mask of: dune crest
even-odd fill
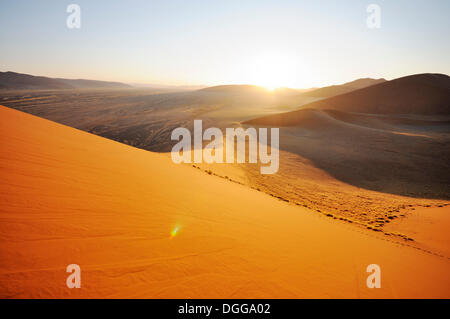
[[[302,96],[321,97],[326,98],[350,92],[359,89],[371,86],[377,84],[382,83],[387,81],[383,78],[379,79],[366,78],[362,78],[356,80],[339,85],[333,85],[312,90],[302,94]]]

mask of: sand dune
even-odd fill
[[[307,109],[294,112],[287,116],[279,114],[244,122],[248,125],[269,126],[281,126],[280,149],[297,154],[310,161],[317,167],[346,183],[371,190],[416,197],[450,199],[450,175],[449,171],[450,151],[445,145],[450,142],[450,122],[446,120],[441,121],[388,116],[378,116],[343,112],[331,110],[321,110]]]
[[[8,106],[141,148],[158,151],[167,151],[171,149],[170,133],[175,128],[181,126],[192,129],[193,119],[202,119],[205,127],[223,127],[238,126],[242,121],[266,114],[272,116],[248,122],[281,126],[280,172],[271,176],[261,176],[258,165],[201,165],[203,170],[232,179],[241,183],[300,206],[313,209],[316,213],[386,234],[403,242],[412,237],[414,246],[442,254],[441,245],[431,236],[422,237],[411,226],[403,229],[404,219],[415,218],[415,212],[427,207],[438,207],[447,204],[450,197],[450,154],[447,145],[450,140],[449,117],[444,115],[394,114],[366,114],[336,110],[305,109],[285,115],[277,113],[298,107],[299,100],[289,91],[272,92],[253,86],[221,86],[193,92],[163,92],[151,90],[81,90],[14,92],[3,92],[0,98]],[[402,225],[394,230],[390,226],[398,223]],[[437,231],[433,226],[426,233]]]
[[[339,85],[333,85],[317,89],[311,90],[302,94],[302,96],[319,97],[326,98],[346,93],[377,84],[382,83],[387,81],[384,79],[379,79],[363,78],[359,79]]]
[[[323,170],[337,179],[351,185],[371,190],[419,198],[450,199],[450,151],[447,146],[450,142],[450,79],[447,75],[431,74],[421,74],[401,78],[375,85],[349,93],[308,104],[295,111],[270,115],[243,122],[246,125],[282,127],[280,140],[282,149],[298,155],[312,162],[315,167]]]
[[[215,176],[211,176],[191,167],[175,165],[164,156],[137,149],[4,107],[0,107],[0,193],[2,205],[0,209],[0,297],[40,297],[44,298],[67,297],[170,297],[174,298],[239,297],[285,298],[306,297],[450,297],[449,260],[408,246],[391,242],[382,235],[369,234],[298,207],[275,199],[263,193]],[[73,263],[80,264],[82,271],[82,288],[66,289],[66,266]],[[366,288],[366,266],[373,263],[380,264],[382,272],[382,289]],[[180,231],[173,237],[169,234],[177,225]]]
[[[448,126],[401,118],[388,121],[383,117],[365,115],[361,117],[351,114],[341,112],[337,115],[319,110],[304,110],[301,123],[295,127],[280,127],[280,167],[277,174],[264,176],[260,174],[258,164],[246,164],[238,167],[219,164],[202,164],[201,168],[207,172],[228,177],[280,199],[296,205],[309,208],[336,221],[343,222],[371,231],[383,233],[391,238],[450,257],[443,247],[442,240],[434,235],[442,232],[442,228],[450,227],[447,219],[441,218],[442,214],[450,213],[449,201],[450,185],[449,149],[442,146],[449,143]],[[415,220],[419,211],[445,210],[441,214],[427,214],[430,221],[426,227],[409,227],[408,219]],[[446,242],[450,244],[450,238],[445,231],[442,235],[447,238]],[[396,125],[403,121],[409,125]]]
[[[344,94],[342,94],[308,104],[302,108],[331,109],[361,113],[384,114],[404,114],[443,115],[450,115],[450,76],[443,74],[416,74],[381,83]],[[283,115],[287,117],[294,115],[297,110]]]
[[[423,228],[409,227],[407,220],[415,220],[418,211],[442,207],[449,204],[450,192],[450,150],[447,146],[450,142],[450,124],[445,116],[429,116],[382,114],[366,114],[329,110],[304,109],[288,114],[277,114],[246,122],[249,125],[280,126],[280,171],[274,176],[261,177],[256,168],[249,165],[244,167],[248,176],[246,183],[290,202],[310,208],[334,219],[339,219],[378,232],[384,232],[388,235],[405,239],[410,237],[418,247],[443,252],[441,243],[431,234],[441,232],[439,224],[449,226],[445,219],[439,218],[440,214],[430,216],[435,219],[429,226]]]

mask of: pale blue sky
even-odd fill
[[[402,0],[291,1],[245,0],[210,1],[94,0],[27,0],[0,0],[0,69],[46,76],[182,85],[243,83],[264,84],[270,81],[281,86],[308,87],[340,83],[362,77],[384,77],[390,79],[410,74],[427,72],[450,73],[450,1]],[[66,24],[66,8],[71,2],[81,5],[81,29],[67,29]],[[366,25],[366,6],[376,2],[381,8],[381,29],[369,29]]]

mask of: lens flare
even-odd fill
[[[179,226],[176,226],[171,232],[171,238],[175,237],[179,231]]]

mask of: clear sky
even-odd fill
[[[450,74],[450,0],[402,0],[331,0],[327,1],[209,0],[202,1],[148,0],[70,0],[0,0],[0,70],[48,76],[176,85],[208,85],[249,83],[270,86],[310,87],[341,83],[363,77],[385,78],[390,79],[410,74],[429,72]],[[381,7],[381,29],[371,29],[366,26],[367,6],[373,2]],[[81,6],[81,29],[68,29],[66,8],[71,2]]]

